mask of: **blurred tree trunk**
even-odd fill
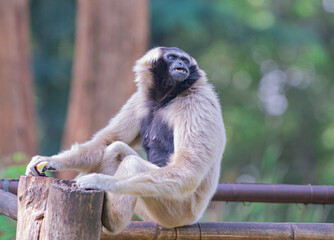
[[[35,121],[35,112],[33,102],[33,86],[29,60],[30,56],[29,52],[30,46],[28,0],[11,0],[9,1],[0,1],[0,156],[6,156],[19,151],[23,152],[31,156],[37,153],[37,141]]]
[[[67,148],[75,142],[82,142],[88,140],[98,130],[105,126],[110,118],[115,115],[131,94],[135,91],[134,76],[132,69],[134,63],[145,51],[147,47],[148,37],[148,0],[129,0],[125,1],[113,0],[100,0],[96,1],[86,0],[78,0],[77,23],[76,41],[75,45],[76,49],[74,64],[74,68],[65,133],[63,141],[63,147]],[[73,177],[73,174],[62,173],[61,178],[68,178]]]

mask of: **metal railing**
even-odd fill
[[[213,197],[212,201],[254,202],[287,203],[321,204],[334,204],[334,186],[320,185],[301,185],[279,184],[248,184],[226,183],[220,183],[214,196]],[[17,194],[18,180],[16,179],[0,179],[0,189],[16,194]]]

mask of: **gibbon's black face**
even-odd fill
[[[152,63],[151,71],[153,74],[153,80],[155,84],[154,89],[161,92],[165,92],[172,87],[182,84],[186,81],[190,83],[189,87],[193,82],[193,79],[197,79],[198,77],[197,65],[192,65],[191,57],[186,53],[180,49],[172,47],[170,48],[161,48],[162,52],[162,56],[156,61]]]
[[[183,52],[182,51],[168,50],[167,52],[163,54],[163,58],[164,60],[167,64],[169,73],[172,78],[177,82],[179,82],[184,80],[188,78],[189,74],[189,69],[191,65],[191,62],[189,57]]]
[[[150,100],[161,102],[163,106],[164,105],[174,98],[180,93],[187,89],[196,81],[200,78],[199,70],[197,65],[193,63],[192,58],[186,53],[180,49],[173,47],[168,48],[161,48],[162,56],[158,59],[152,63],[152,67],[150,70],[153,75],[153,81],[154,85],[150,89]]]

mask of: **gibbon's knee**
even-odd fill
[[[130,155],[134,155],[138,156],[137,152],[133,150],[130,146],[123,142],[119,141],[116,141],[106,147],[103,159],[107,160],[114,159],[121,161],[127,156]]]
[[[115,175],[116,176],[130,176],[140,172],[140,166],[138,158],[140,157],[132,156],[128,156],[124,158],[119,166],[119,167]]]
[[[115,176],[123,176],[121,177],[131,176],[137,173],[143,172],[147,172],[147,171],[159,168],[159,167],[139,157],[140,156],[129,155],[124,158],[120,164],[118,169],[116,173],[115,172]]]
[[[120,141],[116,141],[111,144],[105,148],[103,157],[99,168],[96,172],[110,175],[114,175],[118,169],[120,164],[126,156],[130,155],[135,156],[139,155],[132,149],[132,148],[125,143]]]

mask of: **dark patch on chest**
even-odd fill
[[[150,70],[153,75],[153,87],[149,91],[147,103],[147,106],[150,110],[149,114],[142,120],[140,134],[142,138],[142,146],[146,152],[148,161],[160,167],[167,166],[170,155],[174,153],[174,146],[173,131],[162,118],[157,115],[157,112],[165,107],[181,93],[188,89],[200,78],[200,74],[196,65],[190,66],[188,78],[181,82],[177,82],[168,74],[168,66],[164,60],[162,58],[152,63],[152,67]]]
[[[142,146],[147,154],[147,160],[156,165],[160,167],[166,166],[168,162],[170,155],[174,152],[174,148],[173,131],[159,116],[155,116],[155,111],[152,111],[147,117],[142,120],[141,126]]]

